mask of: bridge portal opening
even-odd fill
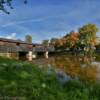
[[[22,60],[27,60],[27,56],[28,52],[19,52],[19,59]]]

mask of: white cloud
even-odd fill
[[[16,37],[16,33],[11,33],[10,35],[5,37],[5,38],[10,39],[15,39]]]
[[[16,37],[16,33],[12,33],[11,36],[15,38]]]

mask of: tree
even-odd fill
[[[78,38],[78,33],[77,33],[73,31],[72,30],[69,34],[68,38],[68,42],[69,42],[71,47],[75,46],[73,47],[75,47],[77,40],[78,42],[79,36]]]
[[[25,37],[25,41],[28,43],[32,43],[32,36],[30,35],[26,35]]]
[[[63,48],[66,49],[73,49],[73,51],[76,46],[76,44],[79,38],[78,35],[79,34],[73,31],[71,31],[71,32],[67,34],[62,38],[63,44]]]
[[[15,0],[0,0],[0,10],[8,14],[11,14],[7,11],[6,6],[7,6],[11,9],[13,9],[12,4],[12,2]],[[25,5],[27,2],[27,0],[22,0],[24,3]]]
[[[98,33],[98,29],[96,25],[94,24],[87,24],[83,26],[84,27],[79,28],[79,41],[80,45],[84,47],[84,52],[85,50],[86,54],[88,54],[92,52],[93,52],[93,47],[95,47],[97,39],[96,36],[97,31]]]
[[[55,45],[57,40],[59,40],[57,38],[53,38],[49,41],[52,41],[50,43],[51,45]]]
[[[58,39],[53,38],[52,40],[51,38],[51,44],[55,46],[56,49],[60,49],[61,50],[73,48],[75,47],[76,43],[77,42],[79,37],[78,38],[78,33],[77,33],[73,31],[69,32],[71,33],[65,35],[65,36]]]
[[[42,43],[44,45],[48,45],[49,40],[43,40]]]

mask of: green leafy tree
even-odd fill
[[[32,36],[30,35],[26,35],[25,40],[27,43],[32,43]]]
[[[49,40],[43,40],[42,43],[44,45],[48,45]]]
[[[51,45],[55,45],[57,40],[57,38],[53,38],[49,41],[52,41],[50,43]]]
[[[96,34],[98,31],[98,29],[96,25],[94,24],[87,24],[83,26],[84,27],[79,28],[79,43],[81,47],[83,47],[84,52],[87,54],[92,54],[94,50],[93,48],[95,47],[96,43]]]

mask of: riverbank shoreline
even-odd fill
[[[5,97],[14,97],[20,100],[98,100],[100,99],[99,95],[100,89],[100,84],[97,83],[91,84],[87,82],[84,83],[84,82],[73,80],[71,80],[67,81],[62,87],[61,85],[57,79],[55,72],[52,72],[52,74],[48,74],[47,71],[48,70],[44,68],[42,69],[38,67],[39,66],[33,64],[29,62],[23,61],[14,60],[2,58],[0,58],[0,96],[4,98]]]

